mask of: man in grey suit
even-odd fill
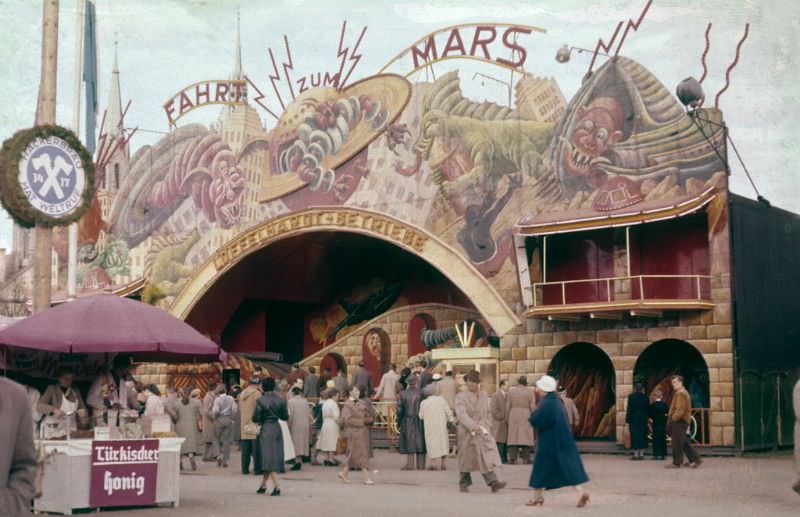
[[[36,460],[35,455],[31,409],[25,389],[8,379],[0,377],[0,515],[7,517],[29,516],[35,493]]]
[[[372,378],[370,372],[366,368],[363,360],[358,363],[359,369],[354,373],[352,377],[350,386],[365,386],[367,393],[368,397],[372,395],[373,391],[373,387]]]

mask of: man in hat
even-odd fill
[[[506,402],[506,413],[508,421],[508,435],[507,439],[508,455],[508,461],[513,465],[519,456],[525,464],[531,464],[530,450],[534,443],[533,430],[528,422],[529,415],[536,407],[535,393],[528,387],[527,377],[523,375],[518,378],[516,386],[510,389]]]
[[[505,482],[498,480],[493,468],[500,465],[500,459],[494,439],[491,433],[491,420],[489,412],[489,402],[487,394],[480,390],[480,377],[478,371],[471,371],[464,375],[465,389],[456,396],[455,405],[455,411],[458,422],[458,460],[460,476],[459,483],[460,492],[468,492],[472,483],[471,472],[478,470],[493,493],[498,491],[506,486]]]
[[[508,390],[508,381],[504,379],[500,381],[499,388],[491,398],[490,403],[490,410],[492,418],[492,432],[494,436],[502,462],[508,463],[507,454],[508,422],[506,410],[506,406]]]

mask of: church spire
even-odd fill
[[[235,56],[235,60],[234,79],[243,79],[242,62],[241,49],[240,26],[240,14],[237,9],[236,41]]]
[[[112,77],[108,99],[108,105],[105,123],[105,131],[110,134],[118,134],[122,132],[122,116],[121,97],[119,76],[117,48],[118,44],[115,38],[114,47],[114,58],[112,72]]]

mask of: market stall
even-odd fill
[[[165,311],[142,303],[108,294],[101,294],[68,302],[37,314],[0,331],[0,360],[3,368],[26,375],[53,378],[52,366],[76,356],[93,358],[99,362],[100,377],[105,383],[93,382],[97,386],[90,420],[85,410],[66,401],[66,391],[58,410],[50,414],[50,421],[71,418],[80,422],[80,429],[65,424],[62,434],[46,427],[43,419],[40,437],[36,440],[42,464],[42,494],[33,505],[37,511],[70,514],[77,509],[168,504],[179,506],[179,479],[181,438],[173,437],[167,415],[144,418],[128,405],[124,395],[126,379],[118,374],[117,356],[144,361],[213,361],[226,359],[220,347]],[[63,439],[44,439],[57,435]]]
[[[38,512],[51,512],[69,515],[76,509],[164,504],[179,507],[180,496],[179,467],[182,437],[138,440],[99,440],[85,439],[40,441],[39,445],[46,458],[41,497],[35,500],[34,509]]]

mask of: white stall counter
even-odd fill
[[[41,497],[35,500],[34,507],[35,511],[41,513],[55,513],[69,515],[76,509],[90,508],[90,492],[92,439],[73,439],[69,440],[39,440],[36,444],[42,446],[45,454],[49,456],[45,462]],[[180,483],[180,449],[184,438],[171,437],[158,439],[159,445],[155,504],[168,504],[174,507],[179,507]],[[122,443],[127,440],[114,440]]]

